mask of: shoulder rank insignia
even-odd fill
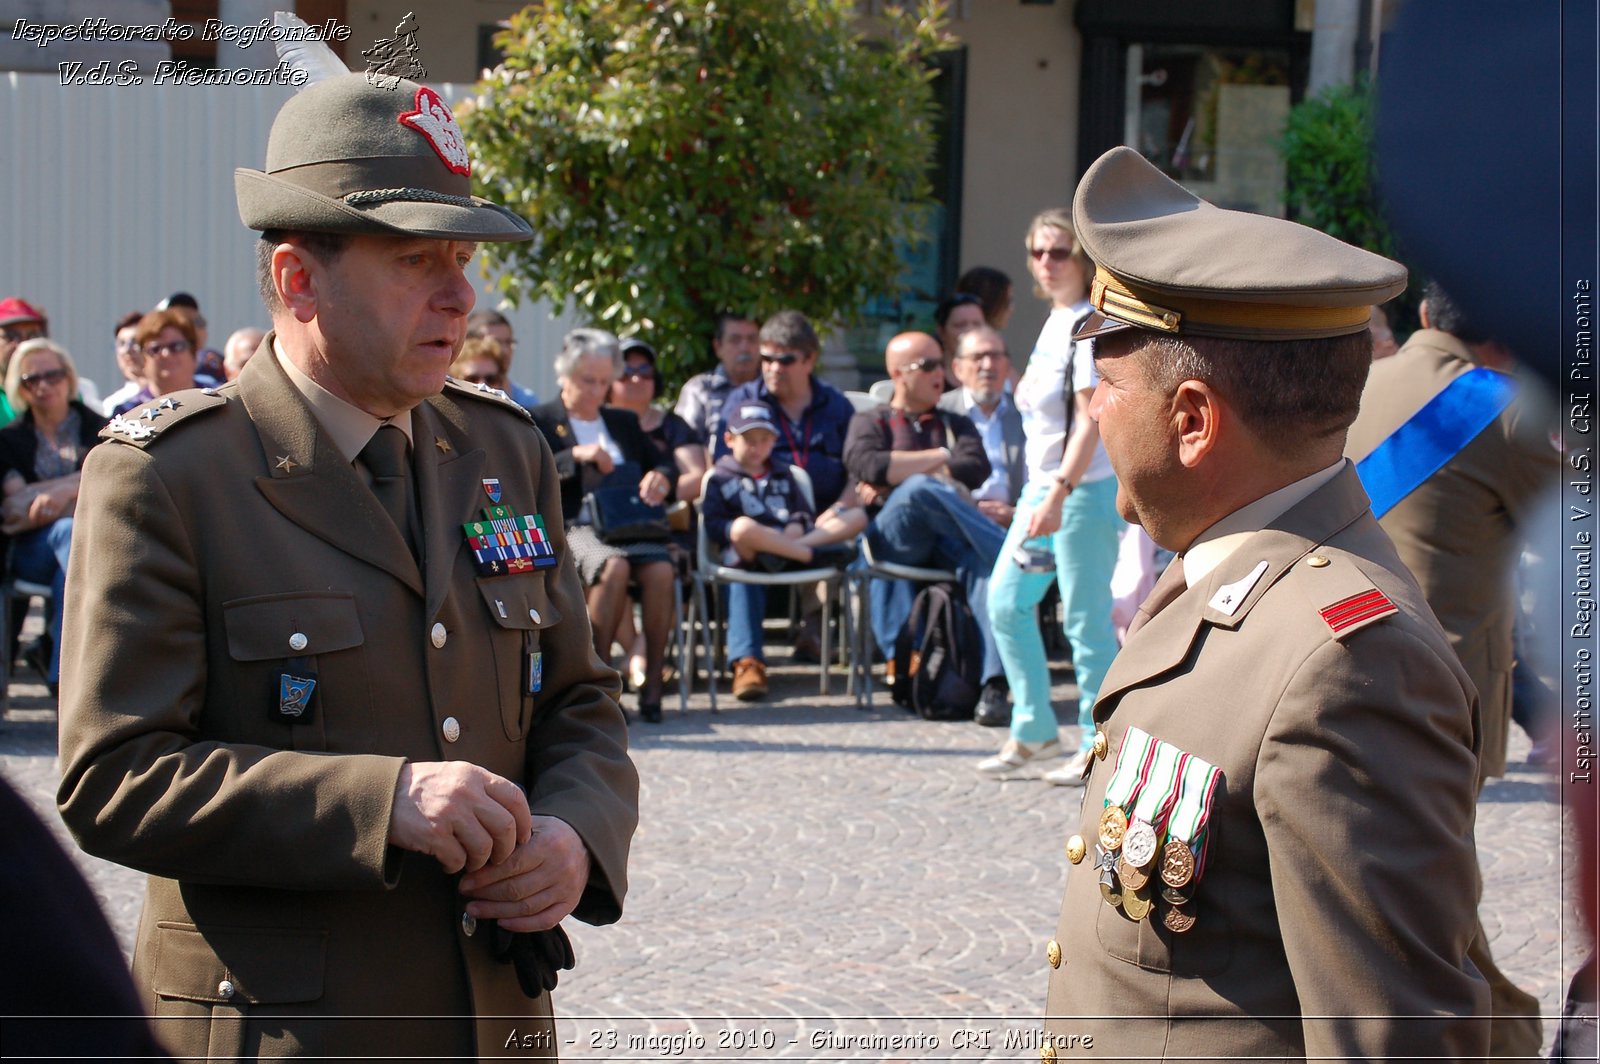
[[[103,431],[121,435],[130,440],[145,440],[154,436],[155,430],[147,421],[138,419],[129,419],[117,414],[109,423]]]
[[[1320,610],[1320,614],[1335,635],[1341,637],[1368,624],[1398,612],[1398,608],[1378,589],[1372,588],[1364,592],[1345,598]]]
[[[515,413],[525,420],[531,422],[533,416],[505,392],[482,383],[470,384],[452,377],[446,377],[446,391],[453,396],[468,396],[478,399],[489,401],[505,409]]]
[[[215,389],[207,389],[202,391],[185,391],[176,396],[167,396],[158,401],[152,400],[142,406],[113,417],[100,433],[104,439],[113,439],[143,447],[178,425],[201,413],[225,406],[230,400]]]

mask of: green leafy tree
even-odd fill
[[[866,25],[852,0],[549,0],[515,15],[495,40],[506,57],[458,112],[477,159],[475,172],[485,194],[524,214],[536,231],[529,244],[487,244],[484,255],[510,297],[543,296],[561,310],[574,300],[592,322],[625,335],[644,333],[656,344],[669,377],[679,379],[709,363],[708,340],[717,312],[732,309],[763,315],[792,306],[820,323],[852,319],[866,299],[893,289],[902,270],[899,249],[919,242],[934,140],[930,56],[950,46],[937,0],[923,0],[915,13],[893,8]]]
[[[1332,86],[1291,108],[1280,147],[1286,166],[1288,216],[1345,241],[1391,258],[1400,258],[1384,213],[1374,174],[1374,91],[1365,76],[1353,84]],[[1416,327],[1415,314],[1419,284],[1415,274],[1407,292],[1386,307],[1397,338]]]

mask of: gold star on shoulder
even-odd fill
[[[438,449],[441,453],[450,453],[452,449],[448,441],[442,437],[436,437],[435,444]]]
[[[276,468],[289,473],[293,468],[300,464],[296,462],[288,455],[278,456]]]

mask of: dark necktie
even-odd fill
[[[417,552],[416,524],[414,518],[415,501],[410,480],[410,463],[408,455],[408,442],[404,433],[395,425],[382,425],[359,454],[358,458],[372,477],[372,491],[407,543],[416,558]]]
[[[1131,639],[1135,632],[1187,590],[1182,558],[1174,558],[1144,601],[1140,605],[1133,620],[1129,624],[1126,639]]]

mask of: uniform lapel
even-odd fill
[[[1175,581],[1179,590],[1177,596],[1132,632],[1111,663],[1101,687],[1094,709],[1095,720],[1101,721],[1109,717],[1115,697],[1123,691],[1143,683],[1176,667],[1186,659],[1201,628],[1204,601],[1198,588],[1182,590],[1183,582],[1180,560],[1174,560],[1149,597],[1153,607],[1156,594],[1172,590],[1171,581]]]
[[[404,538],[352,466],[321,431],[307,404],[281,369],[269,346],[260,358],[251,358],[239,379],[239,395],[260,437],[270,474],[255,478],[258,488],[273,507],[298,526],[343,551],[389,573],[421,595],[421,575]]]
[[[476,517],[478,510],[491,504],[484,487],[485,455],[481,448],[472,447],[464,430],[459,407],[441,395],[421,404],[413,412],[414,452],[424,530],[425,577],[427,617],[435,617],[446,596],[455,559],[466,543],[462,525]]]

